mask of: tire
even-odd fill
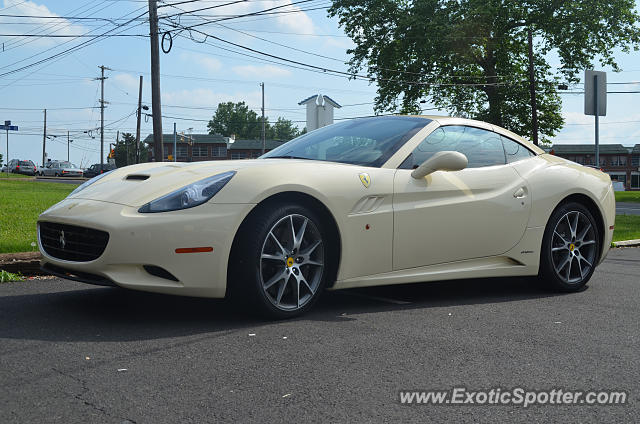
[[[321,216],[306,206],[294,204],[278,203],[255,211],[241,227],[233,247],[228,268],[228,292],[233,300],[251,308],[263,316],[279,319],[291,318],[305,313],[316,303],[333,272],[332,256],[327,251],[331,244],[327,226]]]
[[[597,229],[596,221],[590,212],[584,205],[574,202],[569,202],[558,207],[551,216],[546,226],[541,249],[541,259],[539,279],[552,289],[564,292],[573,292],[581,290],[591,278],[600,255],[600,235]]]

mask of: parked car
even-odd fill
[[[310,309],[326,287],[336,289],[485,277],[537,276],[540,282],[561,292],[581,291],[610,249],[615,217],[615,200],[609,175],[554,156],[509,131],[484,122],[433,116],[381,116],[331,124],[296,138],[257,159],[185,163],[176,167],[160,162],[126,166],[83,183],[64,200],[41,214],[37,225],[43,269],[48,273],[87,283],[179,295],[214,297],[232,296],[252,309],[279,318],[293,317]]]
[[[9,172],[14,173],[28,175],[32,175],[32,176],[36,174],[36,167],[34,163],[30,160],[24,160],[14,159],[9,162]]]
[[[111,164],[104,163],[102,166],[102,171],[100,171],[100,164],[94,164],[84,171],[84,177],[87,178],[92,178],[100,174],[116,169],[116,166]]]
[[[46,166],[39,171],[40,175],[58,177],[82,177],[83,173],[82,169],[67,161],[51,161],[46,164]]]

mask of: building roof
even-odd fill
[[[190,136],[196,144],[201,143],[219,143],[223,144],[228,141],[228,137],[225,137],[219,134],[191,134]],[[163,134],[163,143],[173,143],[174,137],[173,133],[168,134]],[[144,143],[151,144],[153,141],[153,134],[149,134],[143,141]],[[182,134],[177,134],[177,142],[181,143]],[[184,135],[185,143],[188,134]]]
[[[322,96],[323,102],[327,102],[331,104],[333,107],[337,108],[341,108],[342,106],[328,96],[324,95]],[[304,105],[313,101],[317,102],[319,95],[316,94],[305,99],[298,103],[298,105]]]
[[[258,150],[262,149],[262,140],[236,139],[235,142],[228,144],[228,150]],[[212,143],[213,144],[222,144],[227,145],[229,138],[218,134],[214,135],[206,134],[190,134],[196,144]],[[271,150],[285,143],[285,141],[271,140],[265,140],[266,149]],[[173,144],[173,134],[163,134],[163,144]],[[152,133],[144,139],[144,143],[151,144],[153,141]],[[185,142],[181,141],[181,135],[178,133],[177,140],[178,143],[186,143],[186,134],[185,137]]]
[[[552,149],[556,155],[583,154],[595,154],[595,144],[553,144]],[[629,154],[629,149],[621,144],[600,144],[600,154]]]

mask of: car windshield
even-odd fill
[[[75,165],[72,164],[68,162],[61,162],[60,165],[61,168],[75,168]]]
[[[402,116],[387,116],[350,120],[327,126],[303,135],[284,144],[264,155],[260,158],[288,158],[338,162],[343,163],[379,167],[387,161],[406,141],[432,121],[426,118]]]

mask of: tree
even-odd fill
[[[261,118],[243,102],[233,103],[233,101],[219,104],[213,117],[208,124],[209,134],[221,134],[226,137],[233,135],[237,138],[242,139],[258,139],[261,137],[262,125]]]
[[[117,167],[121,167],[133,164],[135,164],[135,149],[136,143],[134,134],[128,133],[122,133],[122,139],[115,146],[115,162]],[[149,154],[149,147],[145,144],[141,142],[140,151],[140,163],[147,162]]]
[[[276,140],[288,141],[300,135],[300,130],[295,126],[291,120],[289,120],[279,117],[276,123],[269,127],[269,131],[267,132],[268,138]]]
[[[220,134],[228,137],[234,134],[237,139],[261,139],[262,133],[262,117],[258,115],[243,102],[233,103],[233,102],[219,103],[214,115],[208,124],[209,134]],[[287,141],[298,136],[301,133],[292,121],[279,117],[273,127],[269,122],[269,118],[265,116],[265,138],[278,140]]]
[[[557,85],[558,81],[577,83],[583,70],[592,67],[596,57],[601,65],[619,69],[614,57],[614,47],[626,52],[637,48],[640,41],[639,16],[634,10],[635,0],[428,0],[416,1],[394,0],[334,0],[328,15],[339,17],[340,24],[357,46],[347,51],[352,55],[350,72],[356,74],[366,67],[368,77],[378,83],[375,111],[420,112],[420,100],[427,99],[451,114],[485,120],[526,136],[531,136],[531,112],[528,76],[528,50],[527,33],[530,28],[534,36],[534,71],[536,81],[540,132],[543,138],[553,136],[563,123]],[[553,70],[549,61],[556,56],[561,65],[557,71]]]

